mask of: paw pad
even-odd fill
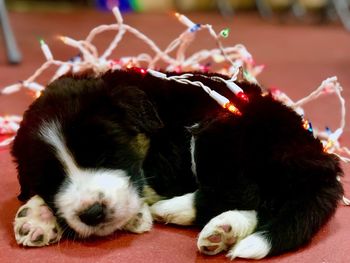
[[[230,225],[221,225],[223,226],[219,226],[224,230],[224,232],[228,233],[232,231],[232,226]]]
[[[24,236],[28,234],[30,230],[31,226],[29,223],[25,223],[20,227],[19,232],[19,234],[22,236]]]
[[[204,254],[210,255],[214,255],[219,253],[232,247],[236,243],[237,239],[234,235],[232,226],[228,224],[219,224],[222,222],[217,222],[209,222],[202,231],[199,236],[198,241],[198,249]]]
[[[207,238],[210,242],[214,243],[218,243],[221,242],[222,236],[221,238],[221,234],[216,234],[212,235]]]
[[[27,207],[25,207],[21,209],[20,208],[19,212],[18,212],[16,217],[18,217],[18,218],[27,216],[31,211],[31,209]]]
[[[201,251],[204,251],[208,253],[208,252],[211,253],[218,249],[220,247],[217,245],[213,245],[215,246],[203,246],[201,247]]]
[[[30,241],[34,243],[38,243],[43,242],[44,238],[44,233],[43,229],[39,228],[36,228],[32,233],[30,239]]]

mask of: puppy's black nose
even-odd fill
[[[101,204],[96,202],[91,206],[86,209],[87,210],[82,211],[79,215],[80,220],[87,225],[91,226],[95,226],[104,221],[106,215],[105,214],[105,205]]]

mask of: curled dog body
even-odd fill
[[[309,242],[314,234],[325,224],[334,213],[343,191],[337,179],[342,173],[337,157],[323,151],[322,143],[303,127],[301,117],[288,107],[274,100],[270,95],[264,96],[257,85],[245,82],[237,82],[249,99],[249,103],[240,100],[210,74],[193,73],[193,81],[198,80],[228,98],[237,106],[241,114],[236,115],[222,108],[197,86],[163,80],[150,75],[129,70],[109,72],[97,77],[86,76],[65,76],[49,85],[42,95],[28,108],[15,140],[12,152],[16,160],[21,188],[20,200],[25,201],[38,195],[52,212],[63,235],[76,235],[83,238],[93,235],[108,235],[121,228],[138,233],[151,230],[153,215],[154,220],[177,224],[205,226],[199,236],[198,247],[201,252],[211,255],[227,250],[230,257],[259,258],[295,249]],[[50,243],[50,238],[44,236],[47,243],[38,241],[39,234],[46,232],[32,229],[25,220],[26,216],[20,216],[23,209],[33,207],[24,205],[19,211],[15,220],[15,229],[17,240],[20,244],[38,246]]]

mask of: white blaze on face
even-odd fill
[[[40,136],[46,142],[55,148],[56,154],[65,169],[66,174],[66,178],[56,195],[54,201],[57,208],[57,215],[64,218],[69,226],[75,230],[81,237],[87,237],[91,235],[107,235],[112,233],[116,230],[122,228],[131,218],[137,214],[141,206],[141,201],[137,192],[130,181],[125,171],[121,170],[99,169],[85,169],[78,167],[70,152],[66,146],[59,122],[53,121],[49,123],[45,122],[40,129]],[[97,202],[101,204],[105,207],[105,220],[96,226],[91,226],[87,225],[80,220],[79,214]]]

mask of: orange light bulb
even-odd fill
[[[242,114],[236,106],[235,106],[230,102],[229,102],[225,104],[224,108],[228,109],[231,112],[236,115],[241,116]]]
[[[328,140],[327,145],[326,143],[326,147],[325,145],[323,149],[325,152],[329,152],[327,151],[332,147],[333,147],[334,144],[332,140]]]

